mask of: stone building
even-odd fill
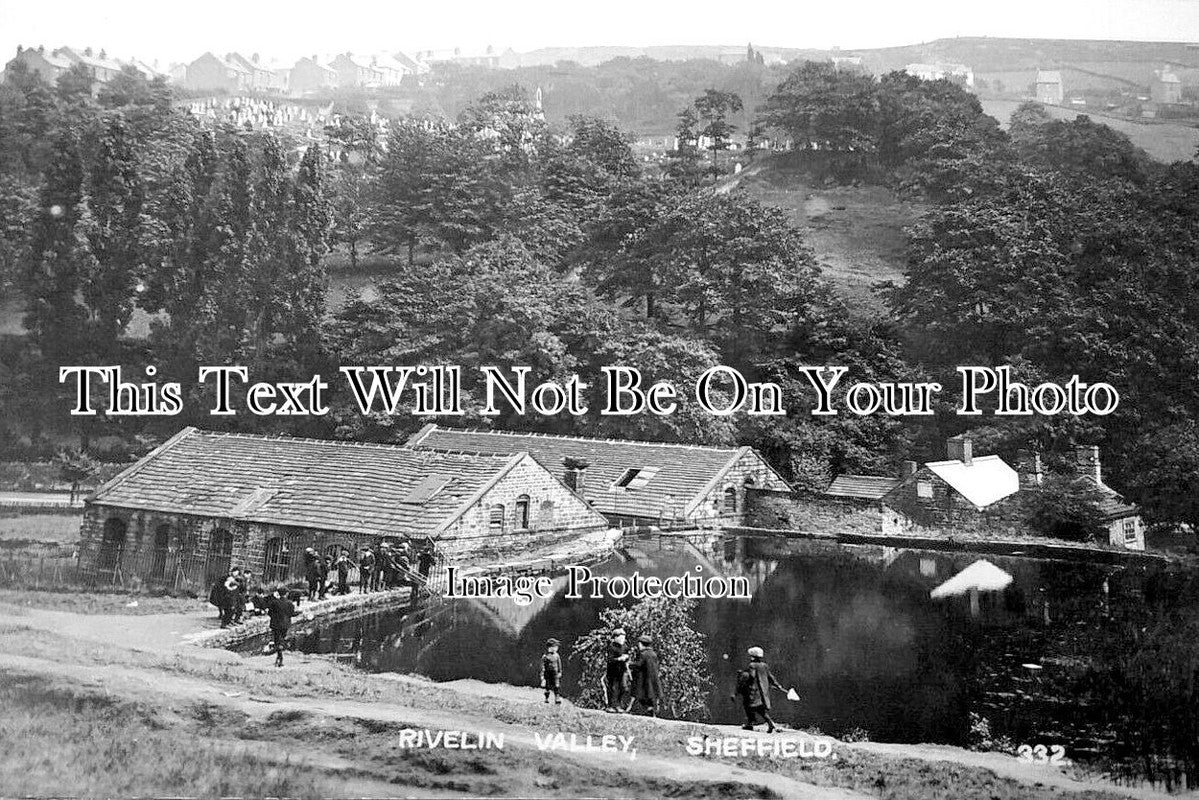
[[[176,588],[202,589],[234,565],[249,568],[269,582],[300,578],[300,554],[307,546],[332,555],[346,548],[356,557],[361,546],[376,547],[385,540],[431,541],[440,557],[461,564],[558,542],[607,528],[606,520],[526,453],[497,456],[410,449],[397,446],[209,432],[187,428],[100,487],[87,501],[81,535],[80,566],[106,582],[159,584]]]
[[[1062,105],[1064,98],[1064,89],[1061,70],[1038,70],[1035,79],[1035,98],[1037,102],[1049,105]]]
[[[504,453],[529,452],[543,467],[561,478],[614,525],[633,525],[708,522],[736,526],[744,523],[747,489],[789,490],[786,481],[751,447],[721,447],[600,439],[500,431],[452,429],[429,424],[412,436],[407,445],[414,448],[446,448],[465,452]]]

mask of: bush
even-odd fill
[[[581,660],[580,694],[576,701],[581,707],[604,708],[603,682],[607,659],[606,650],[613,628],[623,628],[628,635],[628,641],[635,642],[642,634],[651,636],[660,661],[662,697],[660,707],[670,717],[689,720],[703,720],[709,716],[707,702],[712,690],[712,682],[703,635],[695,629],[692,615],[696,600],[678,600],[663,597],[644,599],[629,607],[607,609],[600,614],[601,625],[576,640],[570,658]]]

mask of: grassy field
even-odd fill
[[[824,267],[825,274],[854,308],[870,313],[883,311],[883,303],[873,287],[881,281],[902,281],[904,267],[905,227],[914,223],[923,209],[921,204],[901,200],[888,188],[873,185],[820,187],[812,185],[801,171],[773,162],[756,174],[743,179],[740,185],[761,202],[784,209],[803,234],[806,241]]]
[[[39,542],[65,544],[72,544],[79,541],[82,513],[33,513],[16,516],[0,516],[0,542]]]

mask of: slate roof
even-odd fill
[[[449,525],[478,500],[488,488],[529,455],[517,452],[502,456],[420,451],[400,446],[211,432],[187,428],[95,491],[89,501],[103,505],[321,529],[385,535],[430,535]],[[436,491],[431,491],[431,475],[447,479]]]
[[[840,475],[835,478],[824,493],[830,496],[850,497],[875,500],[880,499],[887,494],[902,482],[899,478],[880,476]]]
[[[1098,502],[1098,507],[1105,520],[1110,521],[1137,516],[1141,513],[1138,507],[1127,502],[1120,493],[1101,481],[1097,480],[1092,476],[1087,475],[1079,478],[1080,481],[1085,481],[1100,492],[1103,498]]]
[[[928,462],[925,466],[978,508],[984,508],[1018,491],[1019,481],[1017,472],[997,455],[973,457],[969,465],[957,459],[937,462]]]
[[[496,453],[527,452],[555,476],[561,478],[565,473],[563,459],[568,457],[588,462],[581,494],[600,514],[654,517],[662,515],[687,516],[713,488],[717,488],[723,475],[744,455],[753,451],[748,447],[721,447],[600,439],[502,431],[451,429],[431,424],[414,434],[408,443],[408,447],[448,449],[467,452]],[[643,485],[615,488],[615,484],[629,469],[657,470]]]

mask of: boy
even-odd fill
[[[544,690],[545,703],[549,704],[551,691],[554,696],[554,704],[561,704],[561,700],[559,695],[562,669],[561,664],[561,658],[558,652],[560,642],[555,638],[549,638],[546,643],[546,650],[542,658],[542,675],[541,684]]]
[[[286,647],[286,637],[291,624],[291,619],[296,613],[296,607],[285,595],[284,587],[278,587],[269,602],[268,609],[273,646],[276,654],[276,667],[283,667],[283,654]]]

